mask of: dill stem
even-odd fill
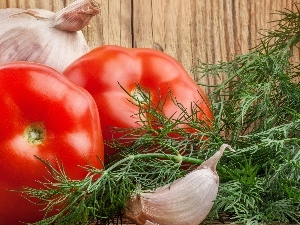
[[[199,165],[204,161],[196,158],[186,156],[176,155],[161,153],[145,153],[143,154],[130,155],[120,160],[112,165],[108,168],[103,171],[108,172],[114,170],[114,169],[128,161],[132,162],[133,161],[139,159],[152,158],[163,159],[167,159],[171,160],[175,162],[183,162]]]

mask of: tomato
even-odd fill
[[[22,224],[18,222],[36,222],[42,219],[44,214],[41,210],[43,206],[36,205],[21,196],[19,192],[10,190],[19,190],[24,187],[43,188],[36,180],[45,181],[51,178],[45,164],[34,156],[47,160],[55,167],[58,163],[62,164],[67,176],[73,179],[83,179],[88,172],[79,166],[91,165],[101,169],[98,157],[103,160],[103,142],[97,107],[95,101],[87,91],[70,81],[60,73],[46,66],[27,62],[20,62],[0,66],[0,149],[1,153],[0,162],[0,225],[7,225]]]
[[[109,127],[130,128],[135,128],[140,126],[137,120],[138,107],[128,100],[129,96],[120,86],[120,85],[128,92],[134,95],[140,95],[136,92],[138,83],[145,91],[150,93],[151,101],[157,104],[161,99],[166,100],[163,109],[165,116],[170,117],[177,118],[181,111],[168,96],[168,92],[171,91],[172,96],[180,103],[191,113],[191,103],[196,103],[203,110],[197,114],[198,118],[210,124],[213,117],[210,110],[209,101],[207,97],[197,84],[189,75],[180,63],[173,58],[163,52],[152,49],[140,48],[127,48],[108,45],[96,48],[76,60],[63,71],[64,75],[90,92],[98,105],[104,139],[109,141],[112,137]]]

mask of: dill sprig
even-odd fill
[[[263,35],[258,46],[245,55],[239,55],[229,62],[221,62],[217,64],[201,64],[197,72],[203,76],[224,76],[226,80],[216,88],[210,97],[213,104],[215,119],[220,132],[224,133],[224,138],[238,150],[236,154],[226,158],[226,168],[222,168],[220,191],[211,215],[214,219],[219,211],[226,212],[233,216],[237,223],[248,224],[266,224],[278,222],[288,224],[292,222],[300,223],[300,123],[299,119],[300,111],[300,89],[299,62],[294,62],[293,57],[294,50],[298,47],[300,39],[300,12],[296,4],[296,11],[278,12],[283,18],[274,22],[276,30]]]
[[[177,178],[182,176],[184,172],[179,169],[182,162],[191,162],[199,164],[203,161],[189,157],[180,157],[171,154],[157,153],[149,153],[145,154],[140,154],[130,155],[114,163],[106,169],[102,170],[91,167],[85,167],[90,173],[82,180],[70,180],[63,171],[63,167],[59,165],[57,169],[47,161],[40,160],[47,165],[55,181],[47,182],[43,182],[44,189],[23,188],[22,192],[28,198],[39,198],[38,204],[44,205],[46,214],[54,211],[58,206],[60,210],[55,215],[47,217],[43,220],[32,224],[88,224],[92,220],[99,220],[100,224],[105,224],[123,209],[124,204],[130,193],[138,192],[140,187],[155,188],[163,183],[168,183]],[[162,180],[157,179],[158,174]]]

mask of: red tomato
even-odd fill
[[[55,159],[62,164],[68,177],[75,179],[81,179],[88,175],[86,171],[78,166],[90,165],[101,168],[101,164],[96,156],[103,160],[103,143],[97,107],[91,95],[85,90],[68,80],[65,76],[50,68],[39,64],[22,62],[4,65],[0,67],[0,141],[1,150],[0,165],[0,225],[7,225],[22,224],[18,222],[36,222],[42,219],[44,214],[41,210],[43,206],[33,204],[21,196],[19,192],[10,192],[25,187],[40,188],[42,187],[37,181],[51,178],[44,163],[37,159],[35,155],[56,165]]]
[[[174,104],[168,96],[168,91],[171,91],[173,97],[187,109],[190,114],[191,103],[195,102],[203,110],[197,114],[198,118],[207,122],[207,124],[211,124],[212,116],[209,106],[209,101],[204,93],[179,62],[166,54],[157,50],[141,48],[127,48],[116,46],[102,46],[95,49],[84,55],[67,67],[63,74],[76,83],[90,92],[96,101],[99,110],[101,121],[104,140],[109,140],[113,137],[109,131],[108,127],[132,128],[141,126],[137,122],[138,118],[135,116],[138,112],[138,107],[132,104],[128,99],[129,97],[120,85],[130,93],[134,94],[137,87],[137,83],[144,89],[150,92],[151,100],[156,103],[161,99],[167,98],[164,107],[164,112],[166,116],[171,117],[175,112],[174,119],[178,117],[181,111]]]

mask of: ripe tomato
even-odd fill
[[[199,119],[211,124],[212,116],[209,106],[209,102],[205,94],[196,83],[189,75],[180,63],[171,57],[164,53],[156,50],[143,48],[127,48],[109,45],[96,48],[78,59],[66,68],[63,74],[76,83],[90,92],[96,101],[99,110],[101,121],[104,140],[110,140],[112,137],[109,127],[132,128],[141,126],[137,122],[138,118],[133,116],[138,113],[138,107],[128,101],[129,95],[119,86],[121,85],[128,93],[140,95],[136,93],[137,87],[137,83],[145,90],[149,92],[151,100],[156,103],[161,99],[166,99],[163,110],[166,116],[176,118],[180,113],[179,109],[168,96],[168,92],[171,91],[173,97],[186,108],[189,113],[191,112],[191,104],[194,102],[203,110],[196,115]]]
[[[103,160],[103,143],[97,107],[91,95],[85,90],[70,81],[64,76],[51,68],[37,64],[25,62],[6,64],[0,67],[0,141],[1,150],[0,165],[0,225],[7,225],[22,224],[18,222],[36,222],[42,219],[44,214],[41,210],[43,206],[33,204],[20,195],[20,192],[14,192],[9,190],[17,190],[24,187],[43,188],[36,180],[52,179],[44,163],[37,159],[35,155],[51,163],[55,167],[57,161],[62,164],[67,176],[73,179],[81,179],[88,175],[86,171],[78,165],[91,165],[101,169],[101,164],[96,156]]]

